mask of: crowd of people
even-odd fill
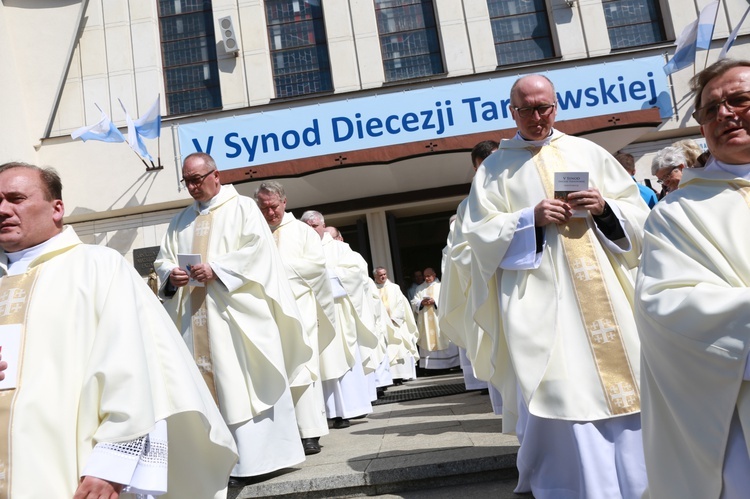
[[[519,130],[513,139],[478,144],[471,153],[476,174],[469,196],[459,205],[443,255],[442,284],[431,267],[419,272],[406,297],[381,265],[369,275],[367,263],[316,210],[297,218],[286,209],[287,199],[281,182],[263,181],[250,199],[222,182],[212,157],[198,152],[183,159],[182,180],[194,202],[173,218],[164,237],[148,287],[122,257],[109,248],[83,244],[72,228],[63,224],[62,182],[54,170],[23,163],[0,165],[0,417],[8,432],[0,441],[0,497],[117,497],[124,492],[146,497],[225,497],[227,488],[294,464],[321,450],[320,438],[372,412],[372,403],[385,388],[416,377],[416,368],[463,367],[467,387],[488,390],[505,431],[519,436],[517,492],[540,498],[740,498],[750,490],[748,439],[750,420],[750,334],[749,303],[750,268],[743,220],[750,219],[750,62],[722,60],[694,76],[695,114],[711,155],[681,143],[657,153],[651,170],[668,193],[658,201],[634,181],[633,156],[614,157],[593,143],[555,129],[557,106],[553,82],[541,75],[521,76],[510,90],[510,112]],[[586,173],[588,186],[561,195],[555,181],[557,173]],[[45,480],[38,479],[40,453],[46,457]]]

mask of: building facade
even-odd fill
[[[665,77],[661,68],[674,51],[674,39],[709,0],[1,0],[0,5],[0,105],[5,119],[0,122],[0,163],[17,160],[56,167],[64,180],[66,217],[86,242],[112,246],[147,273],[149,249],[158,246],[172,216],[191,201],[180,181],[182,157],[197,150],[213,154],[225,183],[233,183],[242,194],[251,195],[261,180],[279,179],[287,189],[288,205],[296,214],[309,208],[321,210],[328,224],[343,228],[344,238],[374,266],[383,265],[401,284],[414,268],[438,267],[451,213],[468,192],[472,174],[468,151],[480,140],[511,137],[515,130],[508,111],[509,87],[520,74],[542,73],[553,79],[558,95],[558,127],[564,131],[592,139],[612,152],[622,149],[636,156],[639,180],[649,179],[652,154],[680,138],[699,138],[688,87],[692,67]],[[83,126],[97,124],[105,113],[126,134],[125,109],[135,118],[144,114],[159,97],[162,118],[160,138],[143,142],[152,159],[143,159],[125,143],[73,140],[70,133]],[[721,0],[711,49],[697,52],[697,70],[715,61],[726,38],[749,6],[745,0]],[[742,28],[729,57],[750,58],[750,24]]]

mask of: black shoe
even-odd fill
[[[321,452],[321,448],[319,444],[319,437],[314,438],[303,438],[302,443],[305,455],[312,455]]]
[[[348,428],[350,425],[350,421],[347,419],[345,419],[338,417],[334,419],[333,428],[336,429],[341,429]]]

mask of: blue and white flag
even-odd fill
[[[750,5],[738,23],[730,34],[721,51],[719,55],[718,60],[720,60],[726,57],[728,51],[733,45],[738,35],[740,29],[745,19],[750,11]]]
[[[138,119],[134,121],[135,130],[139,136],[150,139],[156,138],[160,136],[161,126],[160,103],[160,96],[157,96],[156,100],[146,113]]]
[[[87,140],[93,140],[116,143],[125,141],[124,136],[111,121],[109,117],[99,107],[101,114],[101,118],[99,122],[94,125],[81,127],[70,134],[73,139],[81,138],[84,142]]]
[[[666,75],[668,75],[685,68],[693,64],[695,60],[696,48],[707,49],[710,45],[719,4],[719,0],[715,0],[704,7],[701,11],[697,20],[686,26],[676,41],[677,48],[671,60],[665,65],[663,69]]]
[[[121,100],[118,97],[118,99],[125,114],[128,131],[128,137],[127,141],[130,147],[141,157],[153,162],[153,158],[151,156],[136,129],[135,123],[130,116]]]

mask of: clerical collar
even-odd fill
[[[549,135],[545,139],[539,140],[529,140],[525,138],[521,134],[518,130],[515,136],[514,135],[514,140],[521,140],[528,144],[535,146],[541,147],[549,144],[555,134],[555,129],[551,129]]]
[[[215,196],[209,200],[205,202],[197,202],[198,210],[201,215],[207,215],[211,208],[216,205],[219,201],[221,193],[221,185],[219,190]]]
[[[750,165],[746,164],[731,164],[725,163],[713,157],[711,157],[705,167],[705,171],[724,171],[737,177],[747,179],[745,180],[750,180]]]
[[[5,252],[8,259],[8,275],[15,275],[25,273],[32,261],[45,252],[46,249],[53,244],[56,239],[61,236],[62,232],[35,246],[15,252]]]

